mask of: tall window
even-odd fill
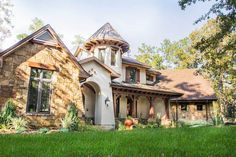
[[[183,103],[179,104],[181,105],[181,111],[187,111],[187,107],[188,103]]]
[[[140,81],[140,70],[136,68],[132,67],[127,67],[126,70],[126,82],[133,83],[141,82]]]
[[[99,57],[98,56],[99,60],[103,62],[104,64],[105,58],[105,49],[99,49],[99,55],[98,53]]]
[[[114,66],[116,65],[116,55],[117,51],[113,50],[111,50],[111,65]]]
[[[49,107],[51,90],[50,87],[51,83],[52,71],[45,70],[36,68],[31,68],[31,72],[29,86],[28,101],[27,112],[34,113],[49,113]]]

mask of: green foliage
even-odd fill
[[[44,134],[49,132],[49,129],[47,128],[40,128],[37,132],[41,134]]]
[[[12,9],[13,5],[12,5],[10,0],[1,0],[0,5],[0,47],[1,47],[3,42],[6,38],[10,36],[11,32],[12,24],[11,25],[12,15]]]
[[[36,31],[42,27],[44,26],[44,22],[40,19],[36,17],[36,19],[35,17],[32,21],[32,25],[31,23],[28,29],[29,32],[32,33]],[[19,34],[15,37],[19,40],[23,40],[22,39],[28,36],[28,34],[26,33],[22,33],[20,34]]]
[[[167,68],[175,68],[179,69],[192,68],[197,68],[198,65],[196,61],[196,57],[195,48],[194,50],[191,46],[191,41],[189,38],[185,38],[178,41],[171,41],[167,39],[163,40],[159,49],[159,51],[163,53],[163,57],[165,61]]]
[[[72,45],[75,47],[80,47],[83,43],[84,45],[85,39],[80,35],[75,35],[74,37],[74,41],[72,41]]]
[[[15,110],[16,112],[16,108],[14,103],[12,99],[9,99],[5,104],[5,105],[2,109],[1,113],[0,114],[0,124],[8,125],[11,121],[11,119],[16,117]]]
[[[77,108],[76,108],[75,104],[71,103],[68,105],[67,112],[64,119],[61,120],[62,124],[62,128],[64,128],[70,130],[70,131],[74,131],[78,130],[79,121]]]
[[[236,71],[235,67],[236,53],[236,36],[235,32],[232,33],[225,36],[218,41],[213,39],[218,34],[222,32],[222,28],[217,20],[209,20],[201,29],[197,30],[190,35],[192,42],[192,47],[198,51],[197,60],[201,62],[200,70],[199,71],[213,82],[213,85],[219,101],[221,105],[221,112],[225,118],[228,107],[231,105],[236,104],[236,100],[234,96],[236,84]]]
[[[21,117],[17,118],[19,117],[14,117],[16,118],[11,118],[10,127],[10,128],[15,130],[18,131],[26,130],[27,125],[27,121]]]
[[[147,45],[143,43],[142,44],[142,45],[138,48],[139,54],[135,56],[137,60],[153,67],[153,68],[160,69],[165,69],[165,67],[163,63],[163,57],[159,54],[158,49],[158,48],[153,46]]]
[[[141,157],[139,156],[146,157],[198,157],[232,157],[236,156],[235,144],[236,134],[236,126],[231,126],[229,127],[205,127],[191,128],[151,129],[135,129],[132,131],[108,131],[92,132],[94,131],[84,132],[56,133],[44,135],[39,134],[11,135],[0,135],[0,152],[1,156],[15,157],[16,156],[50,157],[79,156],[89,156],[93,157],[97,156],[106,157],[110,156],[121,157]]]

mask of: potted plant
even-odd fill
[[[133,120],[133,118],[129,116],[125,119],[124,123],[125,127],[127,130],[131,130],[134,123]]]

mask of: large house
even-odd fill
[[[209,81],[205,79],[193,69],[175,70],[157,70],[145,64],[124,55],[129,49],[129,45],[113,28],[108,22],[92,35],[85,43],[82,48],[78,48],[74,57],[49,25],[46,26],[4,51],[0,55],[0,104],[2,104],[9,98],[13,98],[18,106],[18,112],[29,119],[36,125],[52,125],[59,126],[60,119],[65,115],[67,105],[71,102],[75,103],[79,111],[79,116],[93,120],[93,124],[100,125],[106,128],[115,128],[115,119],[124,118],[128,116],[139,119],[155,119],[158,115],[162,120],[163,124],[169,123],[171,119],[202,120],[210,120],[213,103],[217,100]],[[88,55],[82,59],[76,60],[82,52],[87,52]]]

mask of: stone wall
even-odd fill
[[[171,111],[170,118],[175,118],[177,113],[177,118],[179,120],[194,121],[198,120],[202,121],[211,120],[213,109],[212,102],[206,103],[203,104],[203,110],[197,110],[197,106],[196,103],[192,102],[190,102],[187,106],[187,111],[181,110],[181,106],[180,104],[176,105],[176,103],[171,103]]]
[[[67,109],[67,105],[71,102],[75,103],[79,111],[79,115],[81,115],[85,112],[82,103],[82,99],[79,81],[79,69],[70,59],[68,54],[59,48],[58,49],[51,47],[32,43],[28,43],[23,46],[17,49],[3,60],[3,66],[0,70],[0,105],[2,106],[8,98],[13,98],[17,106],[17,113],[25,117],[29,120],[31,125],[40,126],[53,126],[57,127],[61,124],[60,119],[64,117]],[[29,62],[33,62],[51,65],[53,65],[57,70],[53,72],[52,81],[52,91],[50,105],[50,114],[46,115],[40,114],[31,115],[28,113],[26,113],[26,109],[27,103],[29,79],[30,75],[31,67],[29,67]]]

